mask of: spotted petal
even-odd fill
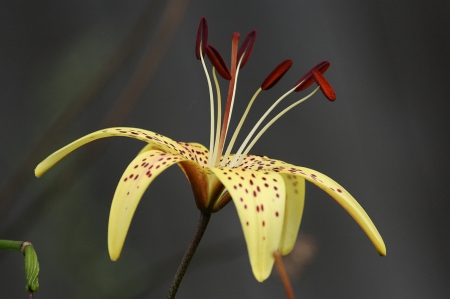
[[[347,191],[339,184],[327,176],[317,171],[308,168],[292,165],[285,162],[260,156],[248,156],[244,161],[241,167],[245,167],[249,169],[270,170],[279,173],[293,174],[301,177],[316,185],[327,193],[337,201],[354,219],[361,227],[370,239],[376,248],[379,254],[383,256],[386,255],[386,248],[383,240],[381,236],[370,218],[364,210],[348,191]]]
[[[284,180],[286,188],[286,199],[285,214],[282,237],[279,248],[282,255],[286,255],[292,251],[296,242],[304,208],[305,194],[305,179],[301,177],[284,173],[280,173]]]
[[[120,127],[112,128],[100,130],[87,135],[75,141],[55,152],[48,157],[37,166],[35,170],[35,175],[38,177],[42,176],[46,171],[52,167],[68,154],[80,147],[92,141],[103,138],[119,136],[133,138],[152,144],[154,149],[158,149],[165,152],[175,154],[186,154],[186,149],[181,145],[171,139],[154,132],[149,131],[136,128]]]
[[[280,243],[283,227],[283,223],[285,208],[285,185],[282,176],[273,172],[264,172],[252,171],[236,168],[232,169],[228,168],[210,168],[226,188],[234,201],[243,230],[249,254],[251,266],[256,279],[261,282],[265,280],[270,274],[274,263],[273,252],[277,250]]]
[[[119,257],[131,222],[131,221],[138,204],[143,194],[155,177],[170,166],[177,163],[188,159],[178,154],[172,154],[157,150],[148,150],[140,153],[128,166],[119,182],[112,202],[109,221],[108,234],[108,246],[111,259],[116,261]]]

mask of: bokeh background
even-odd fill
[[[163,173],[148,189],[136,213],[120,261],[111,263],[107,252],[106,239],[110,202],[122,172],[143,144],[135,140],[110,138],[87,145],[65,159],[40,179],[34,177],[34,167],[49,154],[78,137],[107,126],[129,126],[146,128],[180,141],[209,142],[209,104],[207,86],[201,66],[194,56],[194,45],[199,18],[206,15],[210,26],[210,42],[220,49],[228,62],[231,32],[238,31],[244,36],[252,29],[258,29],[257,41],[251,58],[239,77],[233,123],[242,112],[251,96],[271,69],[284,59],[293,58],[294,66],[275,88],[262,94],[250,114],[244,130],[248,131],[274,100],[288,89],[311,67],[322,60],[332,61],[326,76],[336,90],[338,99],[331,104],[320,93],[290,112],[273,126],[256,145],[253,152],[315,169],[332,177],[353,194],[370,215],[386,242],[388,256],[380,258],[367,237],[347,213],[321,190],[308,183],[305,211],[296,253],[286,258],[295,292],[299,298],[450,298],[449,179],[450,79],[450,1],[373,0],[267,1],[148,0],[10,1],[0,3],[0,143],[0,238],[32,241],[41,262],[40,291],[34,298],[163,298],[192,236],[199,216],[187,181],[176,165]],[[265,283],[258,283],[252,275],[243,236],[234,207],[231,203],[213,217],[176,298],[285,298],[284,290],[275,272]],[[23,258],[18,253],[0,252],[0,298],[28,298],[24,290]],[[301,97],[297,94],[287,99],[284,107]]]

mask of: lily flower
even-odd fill
[[[37,166],[35,173],[38,178],[72,151],[94,140],[110,137],[127,137],[141,140],[147,144],[125,170],[118,184],[112,203],[109,221],[108,236],[108,246],[111,259],[115,261],[119,258],[133,215],[145,191],[155,178],[170,166],[176,164],[181,168],[191,185],[196,205],[200,211],[212,213],[219,211],[230,201],[234,201],[246,241],[251,267],[256,279],[262,283],[270,274],[274,263],[273,253],[278,251],[284,256],[292,250],[296,240],[303,212],[306,180],[322,189],[342,206],[362,228],[374,245],[380,255],[386,255],[386,248],[381,236],[365,211],[352,196],[339,184],[327,176],[315,170],[290,164],[279,160],[248,154],[253,146],[265,131],[280,117],[294,107],[309,98],[319,89],[331,101],[335,100],[336,96],[332,88],[323,75],[330,65],[327,61],[317,64],[296,83],[293,88],[281,96],[260,119],[245,139],[235,154],[231,154],[234,143],[251,106],[260,92],[272,88],[291,67],[293,61],[287,60],[278,65],[266,78],[251,100],[226,148],[225,143],[234,103],[238,73],[250,58],[257,32],[252,30],[238,50],[239,33],[232,34],[232,50],[230,70],[217,49],[208,43],[208,28],[206,19],[202,17],[197,35],[196,56],[201,62],[204,68],[209,88],[211,111],[211,128],[209,149],[198,143],[177,142],[160,134],[137,128],[122,127],[103,129],[82,137],[52,154]],[[306,89],[315,82],[318,86],[314,91],[288,107],[274,117],[254,136],[270,112],[288,95]],[[228,94],[222,121],[222,109],[221,96],[216,71],[229,83]],[[213,65],[212,72],[214,84],[217,92],[214,97],[210,76],[204,59],[206,54]]]

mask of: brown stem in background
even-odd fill
[[[159,6],[163,5],[164,1],[156,1],[158,5],[155,8],[155,1],[149,1],[149,3],[143,12],[141,17],[129,34],[123,41],[118,49],[100,71],[94,80],[70,102],[68,106],[61,112],[57,118],[46,131],[27,157],[21,159],[22,163],[4,186],[0,192],[0,218],[6,212],[8,207],[13,200],[17,198],[23,187],[29,180],[35,178],[29,174],[33,172],[33,166],[37,165],[43,157],[45,157],[53,147],[57,136],[61,136],[67,129],[69,124],[73,123],[83,110],[90,104],[96,100],[118,71],[124,67],[129,59],[146,39],[142,38],[149,35],[152,27],[150,25],[161,9]],[[164,30],[164,28],[160,26],[159,30]]]
[[[149,18],[155,10],[152,0],[148,8],[136,26],[134,32],[124,41],[123,45],[112,59],[112,64],[117,66],[107,65],[93,85],[88,86],[81,96],[71,105],[70,109],[66,109],[37,145],[18,170],[0,193],[0,217],[5,213],[13,200],[19,195],[27,181],[35,177],[30,175],[39,161],[52,152],[47,148],[49,143],[61,134],[61,127],[68,128],[68,123],[73,122],[85,105],[93,100],[108,83],[116,71],[125,64],[126,60],[137,48],[139,40],[143,40],[142,35],[148,35],[142,26],[147,25],[145,18]],[[185,12],[189,1],[185,0],[171,0],[166,6],[153,39],[145,51],[142,65],[139,65],[124,91],[114,104],[105,118],[102,122],[102,126],[110,126],[119,124],[125,120],[151,79],[170,44]],[[26,218],[30,224],[31,219],[39,215],[39,211],[49,204],[49,202],[56,199],[56,193],[62,189],[57,187],[72,182],[77,176],[75,170],[83,170],[82,166],[90,165],[104,150],[104,144],[94,147],[90,147],[71,170],[63,173],[54,179],[45,191],[17,217],[21,219]],[[13,231],[17,232],[21,227],[15,223]],[[10,226],[2,233],[6,233],[13,228]],[[126,46],[127,42],[133,44]],[[120,63],[114,60],[117,58]],[[70,111],[72,108],[76,112]],[[148,73],[143,75],[144,71]]]
[[[168,48],[180,24],[188,5],[189,0],[172,0],[167,5],[160,24],[156,30],[156,33],[149,47],[146,49],[138,68],[123,91],[114,104],[114,105],[102,123],[101,128],[119,124],[123,122],[136,104],[145,90],[167,51]]]
[[[276,267],[281,279],[286,292],[287,296],[288,299],[295,299],[293,290],[288,276],[283,263],[282,260],[281,253],[280,255],[279,251],[274,251],[273,255],[275,259],[275,263]]]

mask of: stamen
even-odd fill
[[[244,66],[247,62],[251,54],[256,37],[257,31],[253,29],[247,36],[243,43],[239,49],[237,56],[238,61],[239,60],[243,57],[242,62],[239,68],[243,68]]]
[[[217,70],[218,72],[224,79],[229,80],[231,79],[231,76],[227,66],[219,51],[214,47],[212,45],[208,45],[206,48],[207,55],[213,65]]]
[[[219,143],[220,132],[221,114],[222,114],[221,109],[222,104],[221,103],[221,99],[220,86],[219,86],[214,66],[211,73],[213,73],[213,77],[216,89],[217,97],[217,107],[218,105],[217,112],[217,117],[216,134],[214,144],[214,151],[210,153],[210,158],[208,162],[210,168],[216,160],[217,159],[217,155]]]
[[[313,69],[312,72],[313,75],[316,82],[320,87],[321,90],[325,96],[326,97],[331,101],[333,101],[336,99],[336,95],[332,87],[331,86],[322,74],[318,71]]]
[[[296,84],[294,84],[298,87],[294,91],[298,92],[307,88],[314,83],[314,79],[311,71],[313,70],[317,70],[323,74],[329,67],[330,65],[331,64],[327,61],[322,61],[315,66],[302,77],[298,80]]]
[[[285,60],[276,67],[266,78],[263,82],[261,86],[262,91],[263,90],[267,90],[273,87],[284,75],[289,69],[292,65],[292,60]]]
[[[229,127],[229,124],[230,122],[233,109],[236,92],[237,83],[236,85],[236,83],[237,81],[241,63],[243,58],[242,56],[241,59],[240,59],[236,69],[235,79],[235,83],[234,85],[232,98],[230,110],[227,126],[227,128]],[[224,157],[222,163],[225,163],[227,159],[228,159],[228,155],[227,157]],[[228,130],[228,128],[225,135],[225,139],[228,131]],[[223,148],[222,146],[221,153],[222,153]],[[219,161],[216,161],[217,165]],[[225,162],[223,162],[224,160]],[[231,152],[231,149],[230,150]]]
[[[205,17],[202,17],[199,26],[196,41],[196,45],[195,49],[196,55],[197,60],[199,60],[201,55],[203,58],[206,53],[205,49],[207,45],[208,37],[208,26],[207,21]]]
[[[256,124],[250,132],[236,153],[234,158],[232,162],[230,163],[230,167],[233,167],[239,157],[239,156],[243,151],[248,142],[260,125],[271,111],[285,98],[294,91],[297,86],[296,86],[290,90],[280,97],[265,113]]]
[[[240,34],[236,32],[232,34],[231,69],[231,79],[229,85],[227,100],[226,106],[224,114],[224,118],[222,124],[221,134],[219,144],[217,155],[217,159],[219,159],[221,155],[228,128],[229,120],[231,116],[231,112],[232,102],[234,98],[235,85],[236,81],[237,59],[237,51]],[[217,166],[217,160],[215,164]]]
[[[212,87],[210,77],[205,64],[204,57],[203,59],[202,43],[200,43],[199,52],[199,56],[201,60],[203,67],[207,80],[210,98],[210,115],[211,120],[210,127],[210,145],[209,150],[210,154],[213,152],[214,144],[213,145],[214,139],[214,101]]]
[[[284,74],[288,71],[292,64],[292,60],[285,60],[276,67],[266,78],[263,82],[261,86],[255,93],[251,99],[236,129],[228,146],[222,162],[220,165],[225,167],[226,162],[231,151],[234,145],[235,141],[252,105],[256,98],[262,90],[266,90],[271,88],[282,78]]]
[[[233,147],[236,139],[240,130],[241,129],[244,122],[252,105],[256,98],[262,90],[262,88],[259,88],[255,93],[251,99],[237,127],[236,128],[234,133],[227,148],[226,152],[220,165],[221,167],[225,166],[226,162],[227,161]]]
[[[259,139],[267,130],[270,126],[282,116],[290,110],[296,106],[309,98],[317,92],[317,90],[321,87],[317,87],[314,91],[305,97],[294,103],[289,106],[278,114],[269,122],[265,125],[255,137],[244,152],[239,158],[237,153],[230,166],[230,167],[234,167],[236,165],[236,167],[240,165],[251,149]],[[237,159],[239,159],[237,163],[236,162]]]

